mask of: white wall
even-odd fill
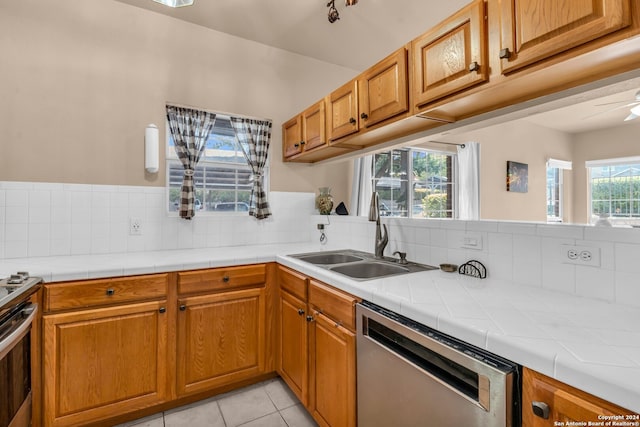
[[[158,174],[145,174],[143,166],[143,134],[148,123],[159,124],[162,142],[165,137],[165,103],[170,102],[212,110],[272,119],[271,190],[315,192],[321,186],[334,187],[338,199],[346,198],[340,184],[346,180],[347,168],[344,163],[311,167],[282,162],[281,124],[354,76],[355,71],[215,31],[112,0],[67,0],[61,1],[22,0],[0,2],[0,104],[2,147],[0,158],[0,181],[17,181],[161,187],[165,185],[164,165]]]

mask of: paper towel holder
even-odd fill
[[[149,124],[145,130],[145,170],[149,173],[157,173],[159,170],[159,132],[158,127],[154,124]]]

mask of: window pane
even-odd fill
[[[547,218],[553,220],[558,220],[562,218],[562,170],[558,168],[547,168]]]
[[[453,217],[453,211],[452,204],[454,187],[451,155],[421,151],[413,151],[413,172],[414,178],[413,205],[412,212],[414,217],[437,218],[449,218]]]
[[[453,217],[453,197],[454,191],[452,155],[415,149],[405,149],[376,154],[373,163],[373,189],[379,193],[381,215],[422,218],[448,218]]]
[[[640,164],[628,164],[626,165],[614,165],[590,168],[591,192],[591,219],[592,223],[603,217],[608,217],[613,224],[628,224],[635,225],[640,224]]]

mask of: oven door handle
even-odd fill
[[[37,314],[38,308],[37,304],[33,303],[23,309],[19,313],[26,317],[16,325],[11,333],[7,335],[5,339],[0,342],[0,360],[4,358],[23,337],[28,333]]]

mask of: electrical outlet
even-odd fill
[[[467,233],[462,237],[460,247],[463,248],[469,249],[482,250],[483,246],[482,234],[471,233]]]
[[[142,222],[140,218],[132,217],[130,219],[130,227],[129,234],[132,235],[142,235]]]
[[[587,266],[598,267],[600,266],[600,248],[596,247],[592,247],[569,245],[560,245],[560,256],[563,262],[561,263]]]

